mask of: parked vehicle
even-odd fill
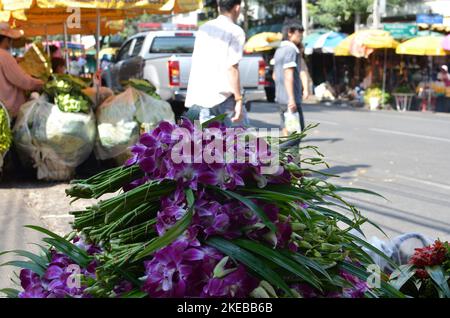
[[[162,99],[172,102],[181,102],[185,101],[191,66],[192,55],[195,42],[195,31],[153,31],[140,33],[126,40],[115,57],[112,64],[104,71],[103,76],[104,83],[111,88],[119,91],[123,89],[121,83],[131,78],[141,78],[149,81],[155,86]],[[262,56],[252,56],[244,56],[240,64],[241,82],[247,101],[265,100],[264,86],[266,82],[266,64]]]

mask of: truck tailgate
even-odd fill
[[[259,62],[263,59],[258,56],[244,56],[239,65],[240,74],[241,80],[241,86],[244,88],[257,88],[259,83]]]
[[[188,85],[191,68],[192,55],[177,55],[175,59],[180,62],[180,88],[185,89],[186,89]]]

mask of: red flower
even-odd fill
[[[417,269],[415,274],[417,278],[422,279],[428,279],[429,277],[429,275],[427,271],[423,269]]]
[[[440,265],[446,260],[446,249],[443,243],[437,240],[434,245],[427,247],[415,249],[415,253],[410,260],[409,264],[414,264],[415,266],[420,267]]]

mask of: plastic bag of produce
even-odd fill
[[[96,110],[97,119],[98,139],[95,148],[96,157],[101,160],[114,159],[119,163],[123,162],[129,155],[129,147],[136,143],[141,133],[152,130],[159,122],[164,121],[175,122],[175,116],[169,103],[154,98],[134,88],[130,87],[120,94],[109,98]]]
[[[37,170],[37,179],[61,181],[72,179],[76,167],[86,160],[90,154],[93,148],[96,134],[95,117],[92,111],[88,114],[80,113],[72,113],[62,112],[57,106],[50,103],[42,96],[40,99],[31,101],[22,106],[17,119],[13,132],[15,144],[21,160],[26,165],[33,165]]]

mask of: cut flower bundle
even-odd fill
[[[63,238],[45,229],[31,227],[49,236],[43,240],[50,247],[43,247],[43,255],[20,251],[14,251],[30,260],[6,263],[22,268],[19,277],[22,290],[2,290],[12,297],[205,297],[405,297],[387,281],[388,277],[383,275],[377,287],[369,284],[371,272],[366,269],[374,263],[366,251],[369,249],[391,262],[384,254],[350,232],[354,230],[361,232],[360,226],[369,220],[362,217],[357,209],[339,195],[342,191],[372,193],[366,190],[335,186],[319,178],[305,176],[306,170],[287,153],[280,153],[280,167],[274,175],[263,174],[267,162],[258,159],[247,144],[231,143],[226,139],[240,136],[225,134],[227,128],[218,121],[210,121],[203,126],[223,132],[224,139],[216,138],[213,144],[222,146],[211,151],[211,141],[193,138],[173,139],[174,130],[181,128],[192,136],[202,130],[186,118],[178,125],[162,122],[151,132],[142,135],[138,143],[131,149],[133,155],[124,166],[106,171],[86,180],[75,180],[66,193],[75,199],[97,199],[107,193],[119,193],[109,199],[103,200],[85,210],[72,212],[74,232]],[[173,154],[179,152],[180,143],[190,149],[197,147],[214,155],[227,152],[227,147],[232,144],[235,151],[243,151],[250,160],[240,163],[206,163],[193,157],[183,162],[173,161]],[[301,165],[324,163],[321,155],[314,146],[305,147],[316,151],[317,157],[301,159]],[[276,142],[272,139],[259,139],[256,152],[262,144],[271,149]],[[79,266],[75,276],[67,267]],[[304,133],[289,137],[301,139]]]

